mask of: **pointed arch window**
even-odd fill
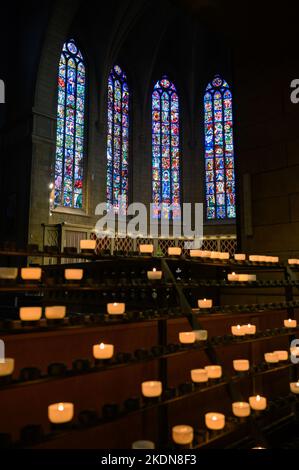
[[[156,83],[152,96],[152,184],[153,218],[171,218],[176,219],[180,217],[180,150],[179,107],[179,97],[175,86],[165,75],[161,80]],[[168,209],[171,205],[172,211]]]
[[[57,123],[56,140],[55,177],[54,192],[54,207],[59,206],[78,209],[82,209],[83,205],[84,150],[85,144],[86,82],[86,71],[82,54],[77,47],[73,39],[63,45],[59,63],[58,84]]]
[[[118,65],[115,65],[110,72],[108,79],[108,121],[107,144],[107,203],[113,206],[114,213],[119,213],[119,203],[124,209],[128,206],[129,149],[129,89],[126,75]]]
[[[204,98],[205,157],[205,181],[206,203],[206,220],[230,220],[236,218],[235,181],[234,148],[233,135],[232,96],[228,83],[218,75],[206,87]]]

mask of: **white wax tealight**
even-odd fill
[[[159,381],[146,381],[141,384],[142,394],[144,397],[151,398],[155,398],[161,396],[162,392],[162,383]]]
[[[74,413],[74,407],[73,403],[58,403],[50,405],[49,404],[48,411],[48,417],[50,422],[54,424],[61,424],[69,422],[73,419]]]
[[[286,319],[288,320],[284,320],[284,326],[288,328],[296,328],[297,326],[297,321],[294,319]]]
[[[242,261],[246,260],[246,255],[244,254],[234,254],[234,259],[237,261]]]
[[[230,258],[230,254],[227,252],[220,252],[219,255],[219,259],[224,260],[228,260]]]
[[[110,315],[123,315],[125,312],[125,303],[108,303],[107,306],[107,313]]]
[[[114,345],[101,343],[93,346],[93,355],[95,359],[98,359],[103,360],[112,358],[114,353]]]
[[[141,244],[140,243],[139,248],[140,253],[145,254],[153,254],[154,248],[153,244]]]
[[[240,418],[247,417],[251,414],[251,409],[249,403],[245,402],[234,402],[232,405],[232,409],[233,413],[235,416]]]
[[[239,274],[239,276],[238,281],[241,282],[251,282],[256,281],[256,275],[250,274]]]
[[[198,307],[201,309],[208,309],[212,308],[213,303],[212,299],[202,299],[198,300]]]
[[[181,445],[187,445],[193,443],[194,433],[193,427],[192,427],[188,425],[177,425],[172,428],[172,438],[175,443]]]
[[[154,442],[146,440],[141,440],[133,442],[132,447],[132,449],[155,449],[155,445]]]
[[[194,383],[203,383],[208,382],[208,373],[206,369],[195,369],[191,370],[191,378]]]
[[[250,365],[249,360],[245,359],[240,359],[236,360],[233,360],[233,367],[235,371],[241,372],[248,371],[250,367]]]
[[[225,415],[224,415],[220,413],[211,412],[206,414],[205,415],[205,423],[207,428],[211,430],[221,430],[224,428],[225,424]]]
[[[248,325],[242,325],[243,330],[246,335],[252,335],[256,334],[256,326],[251,324],[246,324]]]
[[[206,330],[194,330],[195,336],[195,340],[198,341],[206,341],[208,337],[208,331]]]
[[[279,358],[278,354],[277,354],[273,352],[267,352],[269,353],[265,353],[264,356],[265,362],[272,364],[275,364],[279,362]]]
[[[147,272],[147,276],[149,280],[161,280],[162,278],[162,271],[159,270],[159,271],[155,268],[152,269],[154,270]]]
[[[41,280],[42,274],[42,269],[38,267],[30,267],[26,268],[21,268],[21,278],[24,280],[29,280],[33,281],[33,280],[37,281]]]
[[[0,269],[0,279],[3,280],[14,280],[17,278],[18,272],[18,268],[15,268],[3,267],[1,268]]]
[[[205,366],[205,370],[207,371],[208,377],[210,379],[218,379],[222,377],[222,367],[218,365],[208,365],[210,366]]]
[[[261,411],[266,409],[267,405],[267,400],[265,397],[258,395],[257,396],[253,396],[249,397],[249,402],[252,409],[257,411]]]
[[[230,273],[232,274],[228,274],[227,279],[228,277],[228,281],[233,282],[235,282],[239,280],[239,275],[234,272]]]
[[[284,350],[277,350],[279,351],[274,351],[274,355],[275,353],[278,357],[280,362],[281,361],[287,361],[288,359],[288,351]]]
[[[203,250],[191,249],[189,252],[191,258],[194,257],[198,257],[202,258],[207,257],[206,254],[207,253]]]
[[[83,279],[83,269],[65,269],[64,274],[66,280],[70,280],[79,281]]]
[[[42,315],[42,307],[21,307],[19,311],[19,316],[22,321],[38,321],[41,319]]]
[[[85,240],[80,240],[80,249],[83,250],[95,250],[96,246],[96,240],[87,239]]]
[[[0,377],[9,376],[13,374],[15,361],[14,360],[13,358],[6,358],[1,361],[0,359]]]
[[[45,317],[49,320],[61,320],[65,317],[66,313],[66,306],[49,306],[45,308]]]
[[[236,325],[231,327],[231,331],[234,336],[244,336],[245,334],[245,332],[243,326],[239,325]]]
[[[180,332],[179,335],[179,339],[180,343],[185,344],[193,344],[195,341],[195,332],[191,331],[193,332]]]
[[[180,247],[169,247],[168,250],[168,255],[171,256],[181,256],[182,250]]]
[[[290,383],[290,391],[295,394],[299,394],[299,381],[295,382]]]
[[[249,261],[254,262],[260,262],[260,257],[261,259],[260,255],[250,255],[249,257]]]

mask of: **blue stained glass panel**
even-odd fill
[[[72,39],[70,41],[64,44],[59,63],[58,78],[57,130],[56,131],[56,152],[55,171],[54,194],[54,207],[61,206],[73,208],[83,208],[83,179],[84,175],[83,168],[84,153],[85,113],[86,73],[82,55]]]
[[[232,94],[226,81],[217,75],[206,88],[204,99],[204,118],[205,140],[205,177],[206,199],[206,218],[209,220],[215,220],[234,219],[236,216],[236,207],[235,184],[234,159],[233,126],[232,115]]]

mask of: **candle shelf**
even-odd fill
[[[22,401],[30,400],[30,393],[38,393],[41,406],[34,409],[30,422],[41,423],[36,428],[25,422],[21,412],[17,413],[11,426],[8,417],[0,430],[7,447],[12,442],[8,435],[13,433],[13,441],[17,442],[16,431],[22,429],[21,440],[14,446],[21,447],[55,448],[56,442],[62,445],[89,446],[86,430],[94,430],[95,442],[105,442],[108,447],[116,446],[117,430],[121,420],[128,418],[140,439],[148,437],[161,449],[170,447],[169,436],[170,423],[177,424],[184,422],[196,428],[195,415],[202,418],[201,409],[223,413],[226,417],[226,425],[223,432],[215,434],[202,429],[195,434],[194,447],[243,446],[245,442],[256,441],[251,423],[259,423],[260,436],[277,427],[280,419],[296,419],[294,396],[285,398],[282,393],[289,388],[289,383],[299,379],[297,366],[288,361],[270,365],[264,362],[264,353],[279,350],[289,350],[290,342],[298,336],[299,328],[284,327],[284,319],[298,319],[299,300],[296,270],[282,263],[277,264],[243,261],[190,259],[186,257],[127,256],[121,251],[114,256],[85,253],[55,253],[58,265],[42,265],[42,278],[40,282],[27,283],[16,280],[0,280],[0,333],[7,345],[9,356],[15,358],[16,369],[9,381],[0,381],[0,393],[9,406],[0,410],[4,417],[9,412],[10,392],[14,397],[14,409],[22,410]],[[63,391],[63,399],[74,402],[76,419],[71,425],[60,427],[48,434],[49,424],[44,422],[44,413],[58,389]],[[268,398],[268,408],[259,415],[254,414],[244,422],[231,417],[231,403],[246,400],[257,393]],[[223,366],[223,377],[203,383],[190,382],[191,369],[204,368],[207,364]],[[19,306],[42,306],[43,316],[38,325],[21,325],[15,303]],[[148,380],[161,381],[163,385],[162,397],[152,400],[141,399],[140,384]],[[95,361],[92,357],[92,346],[103,342],[114,346],[114,353],[111,359]],[[188,344],[178,344],[180,332],[208,330],[207,340]],[[66,317],[59,322],[44,319],[45,306],[66,306]],[[230,327],[239,323],[256,325],[256,333],[239,337],[232,336]],[[257,276],[257,282],[227,282],[227,275],[233,271]],[[108,303],[124,303],[126,307],[122,318],[112,319],[106,313]],[[83,280],[70,284],[64,281],[65,268],[83,269]],[[250,367],[248,371],[234,372],[232,366],[233,359],[249,359]],[[212,307],[204,310],[196,308],[200,299],[212,300]],[[29,256],[53,258],[54,253],[31,251]],[[162,278],[156,281],[147,279],[147,272],[162,272]],[[26,258],[29,252],[11,254],[12,259]],[[134,433],[130,429],[124,439],[127,446]],[[115,431],[109,435],[105,430],[109,424]],[[86,396],[92,393],[92,410]],[[45,355],[49,358],[46,365],[39,359]],[[77,262],[70,264],[61,264],[69,259]],[[36,356],[36,367],[24,367],[33,364]]]

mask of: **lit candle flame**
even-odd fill
[[[153,272],[156,272],[156,268],[153,268]]]
[[[212,418],[212,421],[217,421],[218,417],[217,419],[217,416],[212,416],[211,420]]]
[[[105,347],[105,344],[103,343],[101,343],[100,346],[99,346],[102,351]]]
[[[63,403],[60,403],[58,406],[58,411],[64,411],[64,407]]]
[[[118,304],[119,303],[114,302],[113,305],[114,306],[116,307]]]
[[[261,400],[261,397],[258,395],[257,394],[256,400],[259,401]]]
[[[206,300],[208,299],[204,298],[204,302],[206,302]]]

